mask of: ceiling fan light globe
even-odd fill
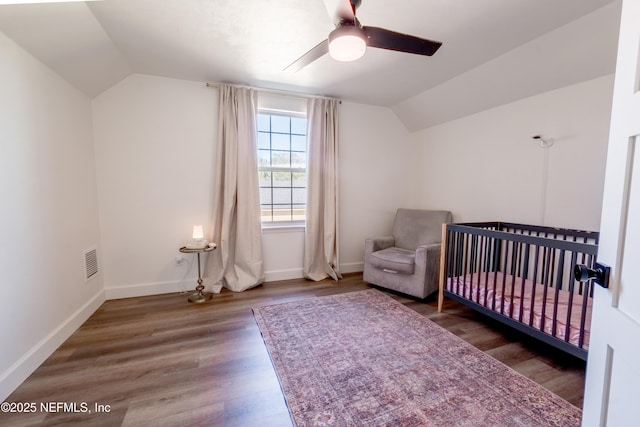
[[[346,62],[354,61],[362,57],[366,50],[366,44],[364,36],[359,28],[353,27],[340,27],[333,31],[329,36],[329,53],[332,58],[339,61]]]

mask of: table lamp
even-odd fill
[[[191,244],[186,245],[187,249],[198,249],[206,247],[208,245],[208,241],[204,240],[203,225],[193,225],[192,241],[193,240]]]

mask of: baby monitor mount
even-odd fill
[[[543,138],[540,134],[535,134],[531,136],[531,138],[540,143],[540,147],[543,148],[548,148],[552,146],[553,146],[553,142],[554,141]]]

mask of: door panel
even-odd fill
[[[640,151],[636,149],[636,143],[637,137],[629,138],[629,146],[627,152],[627,164],[625,176],[625,186],[622,198],[623,211],[621,217],[621,232],[620,242],[623,248],[620,254],[619,266],[621,273],[621,278],[617,294],[618,308],[623,312],[640,323],[640,286],[637,286],[637,280],[633,270],[639,268],[637,254],[640,254],[640,221],[629,219],[640,218],[640,195],[638,189],[640,185],[640,162],[638,158]]]
[[[638,369],[637,362],[625,355],[614,350],[612,354],[612,367],[607,419],[607,425],[612,426],[637,425],[626,420],[631,420],[636,424],[640,418],[640,407],[637,400],[640,393],[640,370]]]
[[[598,261],[611,266],[610,289],[595,287],[593,309],[582,426],[640,426],[640,365],[638,361],[640,354],[640,148],[636,147],[640,130],[639,54],[640,50],[640,0],[624,0],[622,4],[621,24],[605,180]]]

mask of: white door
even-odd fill
[[[640,145],[640,0],[624,0],[623,4],[616,73],[604,192],[598,261],[611,266],[610,289],[605,289],[596,285],[587,370],[585,396],[583,411],[583,426],[640,426]],[[593,52],[593,60],[597,62],[598,52]]]

